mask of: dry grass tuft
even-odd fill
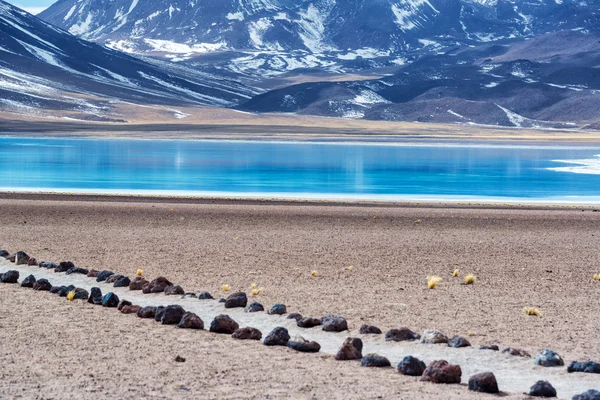
[[[228,292],[230,289],[230,285],[226,284],[225,284],[221,286],[221,290],[224,292]]]
[[[470,284],[474,284],[477,280],[478,279],[475,275],[471,274],[467,274],[464,278],[464,280],[465,284],[469,285]]]
[[[542,317],[542,312],[538,309],[534,307],[524,307],[523,310],[524,314],[530,316]]]
[[[251,294],[252,296],[256,296],[261,294],[263,290],[262,288],[254,288],[253,290],[252,288]]]
[[[458,277],[459,273],[460,273],[459,269],[455,269],[452,275],[454,277]]]
[[[319,274],[318,273],[316,270],[312,270],[314,271],[311,271],[311,275],[314,277],[315,277]]]
[[[427,285],[428,289],[432,289],[436,288],[439,283],[443,280],[441,277],[437,276],[431,276],[427,277]]]
[[[594,274],[593,277],[594,280],[596,281],[600,281],[600,274]]]
[[[75,291],[70,291],[67,295],[67,300],[72,301],[74,300],[75,296]]]
[[[136,274],[136,276],[142,276],[143,274],[143,270],[141,269],[137,269]]]

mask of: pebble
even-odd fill
[[[327,315],[321,318],[322,330],[330,332],[340,332],[348,330],[347,322],[343,317],[335,315]]]
[[[285,305],[283,304],[275,304],[269,309],[268,314],[271,315],[282,315],[287,313],[287,310]]]
[[[144,286],[149,284],[149,282],[145,279],[142,277],[138,276],[131,280],[130,279],[129,288],[129,289],[133,291],[137,291],[142,290]]]
[[[169,286],[170,286],[174,285],[164,277],[159,277],[144,285],[142,289],[142,292],[146,294],[149,293],[159,293],[164,292],[165,288]]]
[[[301,320],[303,318],[301,314],[297,313],[290,313],[289,315],[288,313],[287,319],[293,319],[297,321]]]
[[[470,377],[468,383],[468,387],[470,391],[485,393],[499,393],[498,385],[495,376],[492,372],[482,372],[484,373],[479,373]]]
[[[391,329],[385,333],[385,341],[393,341],[397,342],[406,341],[411,341],[419,339],[420,335],[414,332],[407,328],[402,328],[398,329]]]
[[[594,390],[592,389],[580,394],[576,395],[571,399],[573,400],[600,400],[600,391]]]
[[[102,306],[105,307],[115,308],[117,307],[119,303],[119,299],[117,295],[111,292],[110,292],[103,296],[102,301]]]
[[[511,348],[507,348],[502,351],[502,352],[510,355],[524,357],[531,357],[531,355],[527,352],[523,350],[519,349]]]
[[[15,284],[18,283],[19,276],[19,272],[14,270],[10,270],[0,275],[0,282],[5,283],[11,283]]]
[[[190,312],[185,312],[177,326],[183,329],[187,329],[204,330],[204,322],[199,316],[194,313]]]
[[[321,325],[321,320],[322,319],[306,317],[308,318],[303,318],[299,320],[297,320],[297,326],[303,328],[310,328]]]
[[[375,326],[367,325],[365,324],[360,327],[359,333],[362,334],[382,334],[382,333],[381,329]]]
[[[553,351],[549,349],[546,349],[536,356],[535,361],[535,365],[540,365],[544,367],[564,366],[564,360],[558,354]]]
[[[425,370],[426,366],[424,362],[415,357],[411,356],[405,356],[402,361],[398,364],[397,369],[401,374],[409,376],[421,376]]]
[[[68,261],[62,261],[64,262],[60,262],[59,264],[54,270],[55,273],[64,273],[71,269],[71,268],[75,268],[75,266],[72,262]]]
[[[197,297],[198,297],[199,300],[213,300],[214,298],[209,292],[203,291],[205,292],[200,292]]]
[[[247,306],[245,310],[245,312],[249,313],[265,311],[263,305],[257,302],[253,302]]]
[[[341,347],[338,351],[335,357],[336,360],[358,360],[362,359],[362,352],[363,344],[361,339],[357,338],[353,338],[349,337],[344,342]]]
[[[499,351],[499,347],[496,345],[485,345],[480,347],[480,350],[486,350]]]
[[[236,292],[227,297],[225,303],[225,308],[229,309],[230,308],[241,308],[246,307],[248,301],[246,293],[242,292]]]
[[[53,287],[47,279],[39,279],[34,283],[33,288],[33,290],[44,291],[51,291],[49,290]]]
[[[155,317],[156,309],[158,307],[150,306],[146,306],[141,308],[137,311],[136,315],[140,318],[152,319]]]
[[[106,270],[102,270],[104,271],[99,272],[96,278],[97,283],[98,282],[101,282],[106,281],[107,277],[108,278],[115,273],[111,272],[113,271]]]
[[[287,329],[282,327],[275,327],[265,338],[263,343],[268,346],[287,346],[290,339],[290,336]]]
[[[185,292],[183,288],[181,286],[177,285],[170,285],[172,286],[167,286],[164,291],[165,295],[181,295],[185,294]]]
[[[32,275],[28,275],[21,283],[21,287],[33,288],[33,286],[36,281],[35,277]]]
[[[386,357],[380,356],[374,353],[371,353],[364,356],[361,361],[361,367],[390,367],[391,365],[390,361]]]
[[[227,315],[222,314],[215,317],[211,324],[210,328],[210,332],[225,334],[233,334],[240,326],[231,318]]]
[[[600,374],[600,363],[591,361],[585,362],[578,362],[574,361],[569,364],[567,371],[570,373],[575,372],[591,373]]]
[[[182,363],[186,361],[186,359],[178,355],[177,357],[176,355],[175,362],[177,362]]]
[[[452,338],[448,340],[448,345],[449,347],[458,348],[469,347],[472,345],[471,344],[466,338],[458,336],[453,336]]]
[[[542,381],[540,380],[531,387],[529,392],[529,396],[538,397],[556,397],[557,393],[554,387],[547,381]]]
[[[127,305],[120,309],[120,311],[124,314],[137,314],[137,313],[141,308],[141,306],[135,305]]]
[[[113,286],[116,287],[129,287],[129,286],[131,282],[129,277],[125,276],[121,276],[115,281]]]
[[[90,295],[88,299],[88,303],[90,303],[97,304],[96,300],[99,299],[100,299],[100,303],[102,298],[103,297],[101,289],[97,287],[93,287],[92,286]]]
[[[243,340],[261,340],[262,336],[262,334],[260,330],[250,327],[247,327],[243,328],[236,329],[232,336],[234,339]]]
[[[321,348],[320,344],[314,341],[309,341],[299,335],[288,341],[287,346],[292,349],[300,352],[313,353],[319,352]]]
[[[436,330],[425,330],[421,338],[420,344],[435,344],[448,343],[448,339],[445,335],[440,332]]]
[[[460,384],[461,382],[462,371],[459,365],[450,364],[445,360],[437,360],[429,364],[425,370],[420,380],[423,381],[428,381],[433,383],[454,384]]]

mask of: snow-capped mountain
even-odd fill
[[[78,38],[0,0],[0,109],[37,110],[41,109],[64,110],[85,110],[99,118],[103,110],[110,108],[110,101],[124,101],[147,104],[219,105],[230,106],[247,99],[257,93],[236,82],[185,70],[171,63],[154,61],[148,62],[133,57]]]
[[[529,37],[553,31],[574,29],[593,32],[600,30],[600,6],[597,1],[569,0],[60,0],[39,15],[43,19],[83,38],[105,44],[110,47],[130,52],[165,56],[174,61],[193,60],[200,66],[206,53],[220,53],[222,58],[209,58],[209,63],[236,72],[276,73],[309,68],[332,71],[402,65],[417,52],[434,52],[459,44],[474,44],[496,40]]]

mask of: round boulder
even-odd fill
[[[224,334],[233,334],[239,327],[238,323],[231,318],[227,315],[221,315],[216,316],[212,322],[211,321],[210,332]]]
[[[426,366],[424,362],[415,357],[411,356],[407,356],[398,364],[397,369],[401,374],[409,376],[421,376],[425,370]]]
[[[553,386],[547,381],[542,381],[540,380],[531,387],[529,392],[529,396],[536,397],[545,397],[549,398],[557,396],[557,392]]]
[[[338,351],[335,357],[336,360],[358,360],[362,359],[362,352],[363,344],[360,338],[354,338],[348,337],[344,342],[341,347]]]
[[[276,327],[264,339],[263,343],[268,346],[287,346],[290,339],[290,336],[287,329],[282,327]]]
[[[499,393],[497,381],[493,373],[489,372],[483,372],[470,377],[468,383],[468,387],[470,391],[485,393]]]
[[[450,364],[445,360],[437,360],[428,365],[423,374],[420,380],[423,381],[428,381],[433,383],[450,384],[460,384],[461,382],[462,371],[459,365]]]
[[[194,313],[190,312],[185,312],[178,325],[179,328],[187,329],[204,330],[204,323],[201,318]]]
[[[232,336],[234,339],[243,340],[261,340],[262,336],[262,334],[260,330],[250,327],[246,327],[242,328],[236,329]]]
[[[327,315],[321,318],[322,331],[330,332],[340,332],[348,330],[348,326],[346,321],[343,317],[335,315]]]
[[[390,360],[385,357],[372,353],[371,353],[364,356],[363,357],[361,361],[361,366],[364,367],[390,367],[391,365]]]

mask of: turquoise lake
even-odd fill
[[[184,195],[260,197],[322,198],[405,200],[410,199],[475,199],[560,201],[565,200],[597,202],[600,198],[600,148],[588,146],[501,145],[455,144],[448,145],[387,143],[360,144],[224,141],[30,138],[0,137],[0,189],[4,191],[34,191]]]

